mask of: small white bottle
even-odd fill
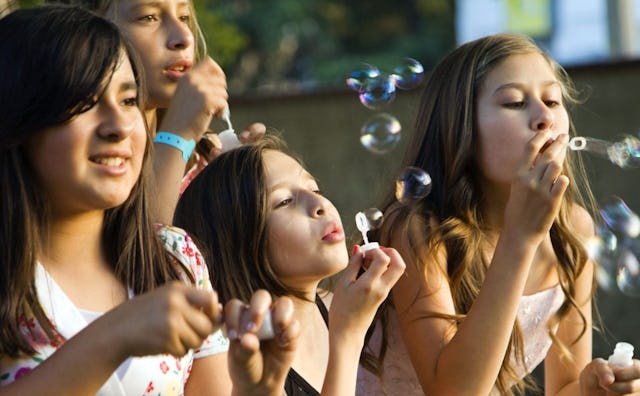
[[[629,367],[633,365],[633,357],[634,345],[624,342],[618,342],[616,345],[612,355],[609,356],[608,360],[608,364],[613,366],[624,367]]]
[[[230,112],[228,106],[223,112],[222,118],[227,124],[227,129],[219,133],[218,136],[221,142],[222,146],[222,151],[225,152],[240,146],[241,144],[232,126],[230,119]]]

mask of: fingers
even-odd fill
[[[221,327],[222,323],[222,306],[218,303],[218,298],[216,293],[185,286],[183,290],[184,296],[189,307],[181,310],[183,319],[191,332],[185,330],[185,334],[180,338],[189,343],[189,348],[195,348],[200,346],[205,338]],[[192,338],[195,335],[197,339]]]
[[[360,276],[366,280],[369,278],[374,279],[374,278],[378,279],[390,287],[394,285],[400,277],[405,271],[406,265],[399,253],[393,248],[380,247],[379,249],[368,250],[365,254],[365,260],[371,260],[370,265],[365,273]]]
[[[266,317],[270,316],[269,313],[271,302],[271,296],[266,290],[258,290],[252,296],[250,304],[248,305],[237,299],[230,300],[224,307],[225,313],[225,327],[227,334],[230,339],[237,339],[245,334],[250,333],[258,337],[262,330],[262,337],[267,338],[273,337],[273,331],[269,332],[262,328]],[[269,322],[268,326],[272,325]]]
[[[240,329],[246,332],[250,332],[256,334],[261,339],[272,338],[274,334],[271,325],[271,316],[270,314],[271,298],[270,294],[265,290],[257,290],[252,296],[248,309],[245,310],[241,316]],[[267,317],[269,323],[264,323]]]
[[[253,123],[247,127],[241,132],[239,136],[239,140],[244,144],[253,143],[261,139],[265,135],[266,131],[266,126],[262,123]]]
[[[228,100],[226,77],[221,67],[210,57],[207,57],[196,64],[191,71],[193,75],[193,82],[203,93],[207,95],[207,106],[212,116],[222,117],[223,112],[228,106],[227,100]]]
[[[293,318],[294,306],[290,298],[286,297],[280,297],[275,302],[272,311],[272,319],[276,335],[276,341],[279,347],[291,351],[296,349],[301,330],[299,322]]]
[[[344,279],[348,282],[351,283],[355,282],[358,276],[360,270],[364,264],[364,256],[362,253],[361,247],[355,244],[353,248],[353,253],[346,268],[343,271],[342,275],[342,279]]]

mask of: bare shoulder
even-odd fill
[[[584,239],[592,238],[595,234],[595,229],[594,220],[586,209],[579,205],[575,204],[571,208],[569,214],[571,225],[580,237]]]

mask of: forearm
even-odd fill
[[[552,394],[552,393],[545,392],[545,396],[580,396],[578,395],[585,396],[597,396],[595,395],[585,395],[581,392],[580,385],[578,379],[566,385],[562,388],[556,393]]]
[[[14,382],[0,389],[0,395],[29,395],[62,394],[71,396],[95,394],[126,357],[119,352],[121,349],[114,345],[113,340],[101,325],[96,321],[65,343],[52,355],[31,371]]]
[[[180,188],[180,184],[185,172],[186,166],[182,156],[182,152],[173,147],[163,144],[155,144],[154,149],[154,183],[153,212],[152,217],[155,222],[169,225],[173,223],[173,215],[179,198]]]
[[[430,389],[439,389],[448,394],[489,394],[500,371],[510,339],[519,306],[535,251],[535,246],[513,240],[508,235],[498,241],[491,265],[478,295],[466,317],[458,326],[455,334],[441,350],[435,368],[436,385]]]
[[[321,394],[323,396],[334,396],[355,395],[359,358],[363,345],[363,339],[350,340],[342,336],[330,337],[330,347],[329,360]]]

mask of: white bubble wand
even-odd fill
[[[366,215],[362,212],[358,212],[355,216],[355,220],[357,228],[361,232],[364,243],[361,247],[363,252],[374,249],[379,248],[379,244],[376,242],[369,242],[367,235],[367,233],[370,229],[369,222]]]

